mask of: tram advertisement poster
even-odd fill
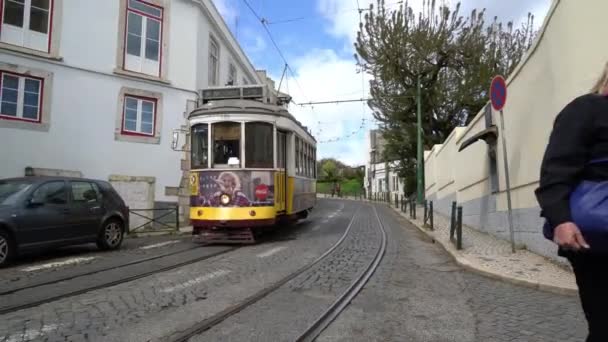
[[[238,171],[204,171],[191,175],[191,184],[195,190],[191,197],[191,205],[195,206],[214,207],[226,206],[233,207],[268,206],[274,206],[274,176],[273,172],[267,171]],[[229,197],[229,204],[221,204],[221,196],[226,193]]]

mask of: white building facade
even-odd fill
[[[198,89],[214,86],[261,83],[260,77],[232,35],[211,0],[77,0],[0,0],[0,178],[24,176],[26,168],[35,174],[73,175],[112,181],[131,207],[149,208],[160,202],[188,204],[188,197],[179,198],[186,163],[184,154],[171,150],[172,132],[186,124],[185,115],[195,107]]]
[[[553,0],[549,11],[530,49],[507,79],[508,99],[504,109],[504,125],[501,121],[499,112],[493,110],[488,102],[465,127],[458,127],[440,144],[425,152],[425,182],[426,198],[433,201],[436,212],[450,216],[452,201],[463,207],[463,223],[469,227],[509,241],[511,237],[508,216],[509,204],[504,160],[508,161],[514,241],[517,246],[559,261],[568,262],[556,254],[557,246],[543,236],[542,229],[545,222],[535,195],[535,190],[539,185],[540,170],[544,154],[557,114],[572,100],[589,92],[601,73],[608,58],[608,46],[596,43],[604,38],[602,22],[608,9],[608,2],[601,0],[590,0],[584,2]]]
[[[369,135],[370,145],[368,149],[368,157],[365,169],[365,174],[364,185],[367,193],[372,195],[381,193],[388,194],[393,198],[396,194],[400,198],[404,194],[403,181],[397,174],[396,169],[399,165],[397,161],[385,161],[383,157],[383,153],[385,142],[379,130],[370,130]]]

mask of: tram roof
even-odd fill
[[[271,104],[267,104],[259,101],[244,99],[227,99],[223,100],[216,100],[210,101],[195,109],[189,114],[188,119],[201,116],[209,116],[225,114],[257,114],[279,116],[287,118],[294,122],[308,134],[312,139],[316,141],[313,135],[309,133],[307,128],[303,125],[285,108],[281,106]]]

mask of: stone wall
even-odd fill
[[[120,195],[131,210],[136,209],[153,209],[155,206],[155,199],[154,195],[156,178],[154,177],[128,176],[122,175],[111,175],[108,180]],[[133,229],[145,223],[147,220],[131,213],[130,218],[130,228]],[[141,212],[140,214],[151,217],[152,212]]]

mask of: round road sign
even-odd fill
[[[494,110],[499,111],[503,109],[506,103],[507,95],[507,87],[505,79],[500,75],[495,77],[492,81],[490,89],[490,98],[492,106]]]

